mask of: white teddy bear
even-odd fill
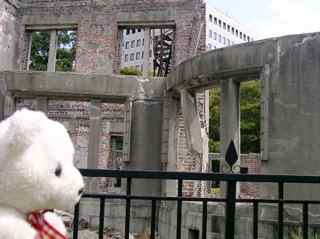
[[[74,149],[70,138],[64,126],[58,122],[48,119],[44,113],[22,109],[0,123],[0,239],[61,239],[66,238],[66,230],[62,221],[57,215],[49,211],[50,209],[69,210],[80,200],[84,185],[82,177],[78,170],[74,167],[73,162]]]

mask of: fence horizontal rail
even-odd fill
[[[218,181],[226,181],[249,182],[260,182],[281,183],[279,182],[288,183],[301,183],[316,184],[320,183],[320,176],[307,176],[285,175],[276,175],[236,174],[225,174],[207,173],[185,172],[170,172],[148,171],[137,171],[115,170],[84,169],[80,169],[81,174],[85,177],[108,177],[135,178],[154,179],[177,180],[181,179],[184,180],[209,181],[213,180]]]
[[[100,200],[99,231],[99,239],[103,239],[105,210],[105,204],[108,199],[125,200],[125,211],[124,238],[129,239],[131,210],[131,202],[134,200],[146,200],[151,202],[151,213],[150,218],[151,226],[150,239],[155,239],[155,235],[157,216],[157,208],[158,202],[165,201],[173,201],[177,203],[176,239],[182,239],[182,210],[183,202],[198,202],[202,204],[202,239],[207,239],[208,204],[213,202],[225,204],[225,239],[235,239],[235,225],[236,205],[239,203],[247,203],[252,205],[253,209],[253,238],[258,239],[259,233],[259,205],[264,203],[267,204],[278,204],[278,239],[284,239],[284,226],[286,223],[284,219],[284,204],[301,204],[303,208],[302,213],[302,227],[303,239],[308,239],[309,215],[309,205],[316,204],[320,204],[319,200],[291,200],[285,199],[285,185],[294,183],[301,184],[320,184],[320,176],[273,175],[226,174],[184,172],[137,171],[88,169],[80,169],[81,173],[84,177],[95,178],[113,178],[125,180],[125,192],[117,193],[85,193],[82,198],[91,198]],[[146,179],[173,180],[177,182],[177,187],[176,196],[159,196],[135,195],[132,192],[132,184],[136,179]],[[195,197],[185,197],[183,194],[184,181],[217,181],[226,182],[226,196],[221,198]],[[278,195],[277,199],[256,198],[245,199],[237,198],[237,182],[268,183],[272,183],[278,185]],[[80,202],[75,208],[74,227],[73,238],[78,239],[78,226],[79,220]]]

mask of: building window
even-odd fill
[[[212,38],[213,33],[212,30],[209,30],[209,38]]]
[[[212,49],[212,45],[210,44],[208,44],[208,49],[211,50]]]
[[[230,45],[230,39],[227,39],[227,43],[229,47]]]
[[[77,35],[75,30],[59,30],[37,31],[31,32],[30,37],[30,49],[28,49],[27,66],[27,70],[40,71],[58,71],[67,72],[74,71],[75,67],[76,47],[76,41]],[[50,46],[50,40],[57,42],[55,46]],[[50,59],[49,54],[55,56]]]
[[[128,40],[125,44],[125,49],[129,49],[129,44],[130,44]]]
[[[220,43],[221,41],[221,35],[219,33],[218,40]]]
[[[227,31],[230,32],[230,25],[227,25]]]
[[[132,40],[131,43],[131,48],[134,48],[135,46],[135,40]]]
[[[233,26],[231,30],[233,35],[234,35],[235,31],[235,28],[234,30]]]
[[[140,60],[140,52],[137,52],[136,55],[136,60]]]
[[[223,42],[224,46],[226,43],[226,39],[227,38],[223,37]]]
[[[248,39],[247,38],[245,33],[243,36],[244,40]]]
[[[209,21],[212,22],[213,21],[213,17],[210,13],[209,17]]]
[[[130,29],[126,29],[126,35],[129,35],[130,33]]]
[[[141,28],[137,28],[139,29],[136,31],[141,32]]]
[[[125,54],[125,62],[128,62],[128,54]]]
[[[222,21],[221,20],[217,21],[219,22],[219,27],[222,27]]]
[[[144,46],[144,44],[145,40],[143,38],[142,40],[142,46]]]
[[[240,38],[241,40],[243,35],[241,31],[240,33]]]
[[[214,17],[214,24],[217,25],[217,19],[218,18]]]
[[[250,41],[250,37],[248,35],[247,37],[247,41],[249,42]]]
[[[132,53],[130,55],[130,61],[134,61],[134,57],[135,55],[136,54]]]
[[[142,51],[141,55],[141,59],[144,59],[144,51]]]
[[[238,38],[238,30],[236,30],[236,35]]]
[[[223,29],[226,30],[226,24],[227,23],[223,22]]]
[[[136,33],[136,29],[132,29],[132,34],[135,34]]]
[[[141,46],[141,39],[138,39],[136,43],[136,46],[139,47]]]
[[[214,32],[214,40],[217,40],[217,34],[218,33]]]

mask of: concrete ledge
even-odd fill
[[[15,72],[4,72],[0,73],[5,82],[6,89],[13,94],[26,96],[30,95],[35,96],[40,96],[74,98],[98,98],[102,100],[123,102],[128,98],[153,98],[162,97],[164,93],[165,85],[164,79],[150,80],[132,76],[121,76],[111,75],[89,74],[67,73],[30,72],[17,71]]]

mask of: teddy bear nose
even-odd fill
[[[84,188],[82,188],[78,191],[78,195],[82,195],[82,194],[84,190]]]

